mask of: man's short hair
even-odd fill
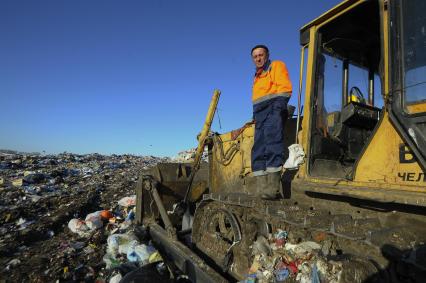
[[[256,46],[252,48],[251,53],[252,54],[255,49],[260,48],[264,48],[262,49],[266,50],[267,54],[269,54],[269,50],[267,46],[263,45],[256,45]]]

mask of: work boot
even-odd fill
[[[266,183],[267,184],[262,187],[262,191],[261,198],[263,199],[270,200],[277,199],[279,195],[281,187],[281,172],[273,172],[275,173],[270,173],[266,175]]]
[[[259,176],[256,176],[256,192],[257,196],[261,196],[264,192],[268,190],[269,183],[268,180],[268,175],[263,175]]]
[[[245,192],[253,196],[259,196],[263,193],[263,188],[267,187],[268,183],[267,176],[265,172],[263,170],[263,174],[255,175],[251,174],[245,177]]]
[[[257,177],[253,176],[246,176],[245,179],[245,183],[244,192],[252,196],[256,196],[258,195],[257,184]]]

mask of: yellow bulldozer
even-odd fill
[[[277,200],[262,200],[252,180],[250,159],[254,133],[254,123],[248,123],[238,130],[222,134],[210,132],[210,128],[220,91],[214,94],[202,132],[198,137],[199,146],[193,164],[177,163],[161,164],[144,172],[137,186],[137,221],[148,229],[154,242],[163,253],[165,259],[188,276],[192,282],[222,282],[244,280],[253,260],[253,244],[262,235],[266,237],[278,229],[288,231],[296,239],[329,239],[336,254],[365,258],[370,265],[368,277],[356,276],[356,272],[340,282],[363,282],[370,278],[384,280],[376,282],[399,282],[404,278],[413,282],[424,282],[426,274],[426,255],[423,246],[426,236],[426,16],[426,0],[346,0],[307,24],[300,29],[301,58],[298,101],[294,115],[290,115],[285,128],[287,146],[298,143],[305,153],[304,162],[295,170],[284,170],[281,181],[281,198]],[[200,155],[208,148],[208,162],[203,162]]]

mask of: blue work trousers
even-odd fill
[[[275,172],[280,171],[284,161],[284,151],[285,147],[284,140],[284,130],[285,122],[288,116],[287,105],[289,98],[280,96],[253,105],[253,114],[255,122],[254,144],[253,144],[251,157],[252,165],[252,170],[254,174],[258,174],[263,171],[268,172]]]

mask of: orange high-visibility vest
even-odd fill
[[[292,84],[290,80],[287,68],[284,62],[280,61],[272,61],[268,68],[254,78],[252,97],[253,104],[256,104],[278,96],[290,97],[292,92]]]

